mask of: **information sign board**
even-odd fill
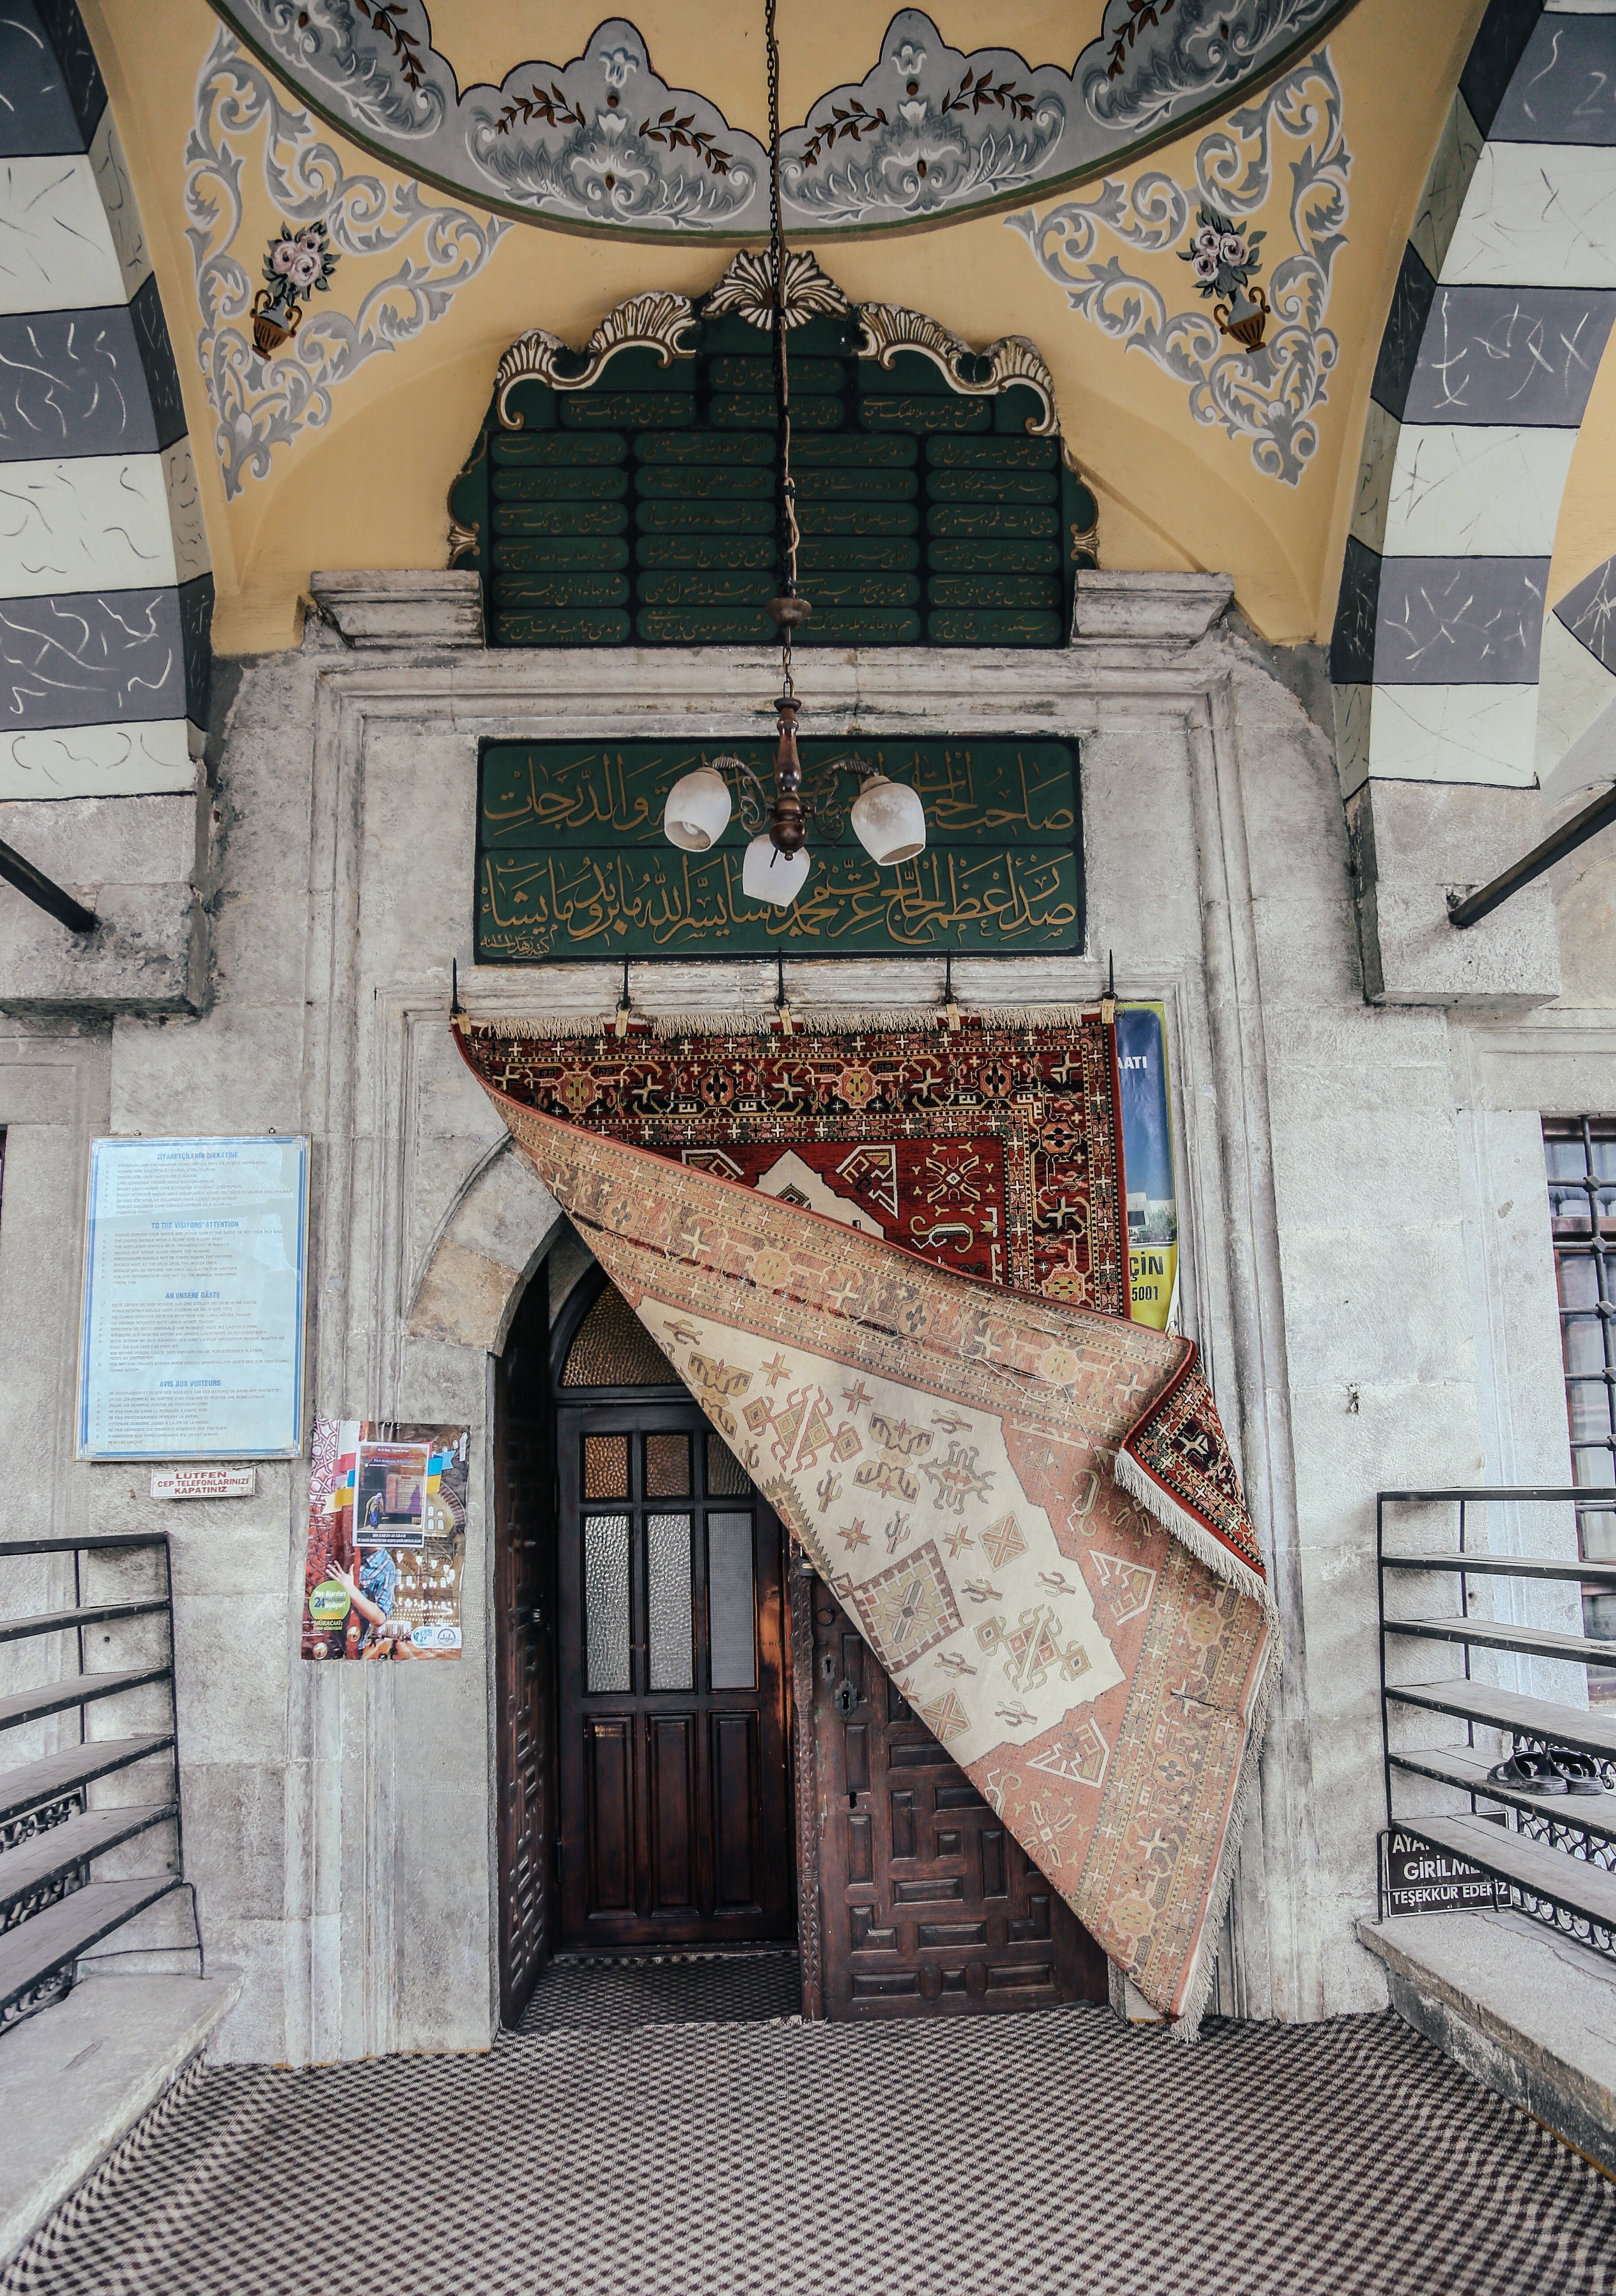
[[[1508,1884],[1497,1881],[1470,1863],[1410,1833],[1397,1830],[1380,1833],[1382,1913],[1422,1914],[1447,1910],[1472,1910],[1510,1904]]]
[[[308,1138],[275,1136],[97,1140],[92,1143],[86,1230],[77,1430],[77,1456],[88,1459],[217,1460],[299,1456],[302,1449],[308,1164]]]

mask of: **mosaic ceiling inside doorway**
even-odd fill
[[[525,61],[494,85],[459,86],[453,10],[439,5],[437,30],[423,0],[211,0],[218,13],[316,113],[407,174],[522,219],[633,234],[742,238],[767,229],[767,157],[763,144],[699,91],[670,87],[656,75],[646,38],[628,19],[604,20],[570,62]],[[1271,74],[1351,5],[1354,0],[1106,0],[1099,27],[1069,70],[1002,48],[954,49],[923,9],[897,12],[862,79],[824,91],[782,138],[785,223],[821,234],[929,224],[1070,184],[1128,162],[1229,104],[1244,86]]]

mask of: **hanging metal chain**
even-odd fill
[[[786,259],[782,216],[778,46],[775,22],[776,0],[766,0],[766,37],[769,135],[770,258],[773,310],[772,346],[776,412],[776,556],[780,597],[789,600],[796,596],[798,532],[794,480],[791,469],[791,433],[786,343]],[[792,626],[789,620],[782,624],[783,672],[785,693],[792,693]]]

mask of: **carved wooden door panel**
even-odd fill
[[[828,2018],[845,2020],[1021,2010],[1107,1997],[1106,1957],[962,1772],[906,1704],[822,1580],[813,1583],[815,1751],[820,1807],[824,2003]]]
[[[516,2025],[542,1970],[547,1951],[546,1855],[548,1840],[550,1673],[540,1525],[550,1487],[543,1387],[545,1286],[537,1283],[531,1317],[524,1303],[504,1353],[496,1363],[495,1390],[495,1613],[497,1822],[501,2015],[505,2025]]]
[[[782,1537],[778,1521],[694,1406],[631,1403],[558,1408],[558,1663],[561,1819],[561,1937],[565,1945],[619,1948],[767,1939],[792,1934],[796,1900],[786,1775]]]

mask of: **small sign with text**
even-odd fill
[[[1497,1881],[1461,1857],[1401,1830],[1380,1833],[1382,1915],[1385,1915],[1483,1909],[1510,1904],[1508,1883]]]
[[[256,1469],[251,1466],[238,1467],[221,1464],[184,1467],[151,1473],[151,1496],[154,1498],[175,1499],[217,1498],[254,1496],[256,1488]]]

